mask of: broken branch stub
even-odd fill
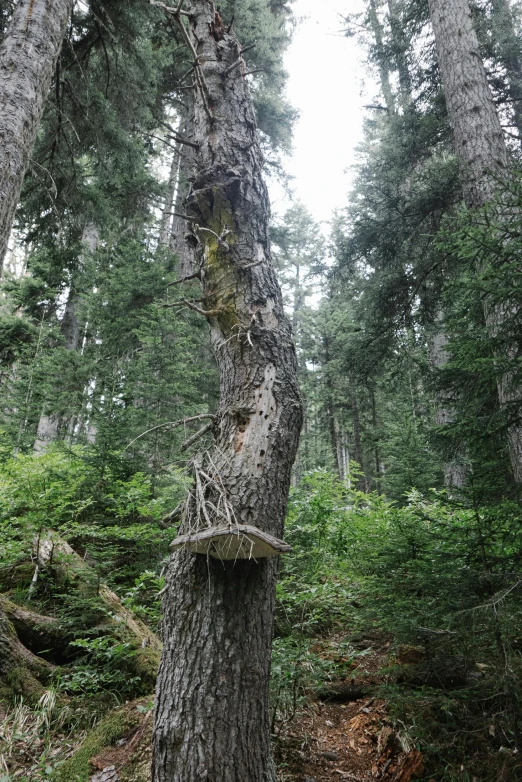
[[[291,546],[269,534],[251,525],[231,525],[227,527],[214,527],[190,534],[179,536],[170,544],[170,548],[183,550],[223,560],[250,559],[254,560],[291,552]]]

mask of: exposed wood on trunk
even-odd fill
[[[34,144],[39,123],[73,4],[72,0],[19,0],[14,9],[12,18],[0,48],[0,272],[2,266],[25,173]]]
[[[168,247],[171,233],[176,190],[179,175],[180,161],[180,144],[177,144],[172,157],[168,182],[166,185],[165,200],[160,225],[158,244],[161,247]]]
[[[271,261],[268,234],[269,203],[265,187],[254,112],[247,79],[225,71],[240,57],[241,47],[208,0],[195,0],[186,6],[191,15],[185,34],[198,59],[192,123],[193,139],[200,147],[194,154],[194,175],[183,212],[189,216],[196,263],[202,268],[203,308],[213,313],[209,318],[211,340],[220,373],[220,405],[217,418],[215,447],[195,459],[195,486],[182,511],[181,535],[218,524],[228,517],[233,524],[254,526],[281,539],[291,471],[302,420],[295,351]],[[258,561],[221,562],[198,554],[175,553],[167,574],[167,590],[164,596],[164,650],[158,679],[155,717],[153,782],[211,780],[215,782],[275,782],[276,775],[270,747],[268,693],[277,561],[272,557]],[[206,474],[205,490],[198,483],[198,472]]]

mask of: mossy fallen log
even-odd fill
[[[36,703],[44,691],[44,684],[50,679],[56,667],[34,654],[20,641],[15,628],[7,615],[2,603],[0,601],[0,701],[11,702],[17,697],[23,696],[28,703]]]
[[[96,595],[107,609],[107,619],[104,623],[115,636],[131,643],[136,652],[131,662],[136,674],[146,686],[154,687],[161,653],[161,642],[157,635],[142,621],[123,605],[120,599],[108,585],[100,581],[97,573],[76,553],[72,547],[55,532],[50,531],[35,542],[34,553],[40,570],[50,569],[55,580],[86,595]]]

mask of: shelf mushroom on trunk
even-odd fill
[[[283,541],[251,525],[230,525],[226,527],[212,527],[203,531],[177,537],[171,544],[171,549],[182,549],[193,553],[202,554],[223,560],[250,559],[256,560],[261,558],[273,556],[291,552],[291,547]]]

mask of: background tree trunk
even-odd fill
[[[509,0],[492,0],[491,4],[492,12],[492,28],[498,51],[499,58],[506,70],[507,82],[509,96],[512,102],[513,114],[513,119],[522,144],[522,43],[516,31]]]
[[[73,4],[72,0],[19,0],[14,10],[10,24],[0,48],[0,272],[3,262],[25,172],[36,137],[37,130]]]
[[[474,29],[468,0],[428,0],[448,113],[453,131],[455,149],[461,165],[463,189],[466,205],[471,208],[482,207],[493,199],[497,185],[497,178],[507,173],[509,158],[501,126],[480,54],[477,36]],[[496,379],[500,406],[507,410],[510,419],[515,421],[508,429],[508,444],[513,474],[517,483],[522,483],[522,432],[521,409],[522,394],[509,371],[505,371]],[[507,315],[502,304],[493,305],[487,297],[484,301],[485,320],[490,336],[497,339]],[[498,358],[505,360],[505,355]]]
[[[464,195],[467,207],[480,207],[492,199],[495,189],[495,181],[492,175],[505,172],[508,164],[508,156],[503,134],[484,66],[480,57],[478,40],[474,29],[468,0],[429,0],[430,13],[435,37],[439,67],[441,72],[445,98],[453,133],[455,150],[461,164]]]
[[[390,70],[389,61],[385,52],[383,27],[378,17],[376,0],[369,0],[368,16],[375,43],[375,52],[378,68],[382,94],[389,114],[391,115],[395,113],[395,99],[391,85],[390,78]]]
[[[72,280],[60,328],[64,341],[63,345],[66,350],[77,351],[79,347],[80,337],[80,327],[77,310],[79,298]],[[33,447],[36,452],[40,452],[59,437],[60,431],[66,428],[71,419],[66,420],[64,425],[64,417],[62,413],[54,411],[47,414],[42,414],[39,420],[35,442]],[[89,222],[85,227],[82,235],[83,251],[80,255],[84,256],[85,252],[94,253],[98,247],[99,239],[99,228],[95,225]],[[80,268],[84,258],[80,256]]]
[[[194,176],[184,210],[189,215],[197,268],[201,266],[202,304],[210,325],[211,340],[220,373],[220,406],[217,418],[215,447],[194,459],[197,482],[194,494],[187,497],[180,528],[184,534],[205,524],[248,523],[280,538],[282,534],[292,464],[296,453],[302,413],[298,388],[296,355],[271,261],[268,234],[269,202],[261,171],[261,159],[251,95],[239,61],[241,49],[234,34],[225,28],[211,1],[195,0],[188,6],[191,28],[185,28],[202,66],[195,74],[200,86],[195,95],[192,129],[199,147],[194,156]],[[278,562],[273,558],[224,562],[180,551],[170,562],[164,599],[164,648],[157,685],[153,772],[154,782],[246,782],[274,782],[276,775],[270,747],[268,696],[275,585]]]

